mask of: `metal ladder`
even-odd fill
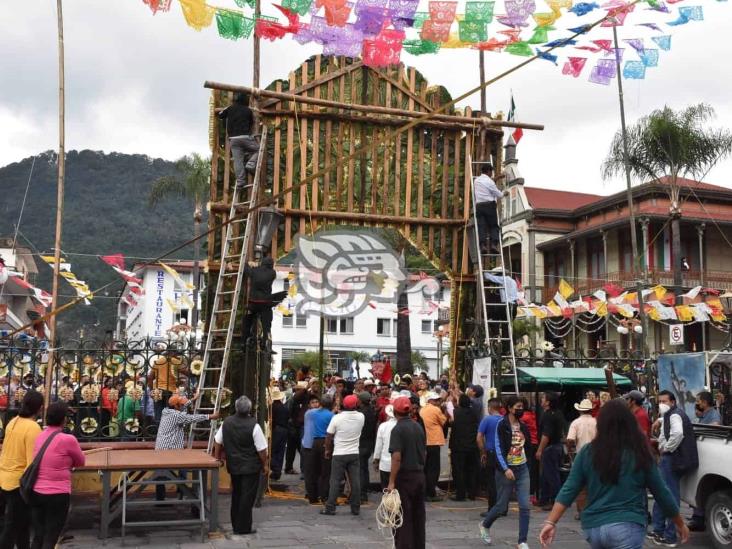
[[[481,253],[477,219],[475,192],[475,182],[472,169],[473,161],[468,163],[470,171],[472,200],[473,204],[473,229],[475,237],[476,255],[479,259],[477,263],[477,277],[476,281],[480,304],[486,346],[497,359],[497,383],[501,382],[504,372],[504,366],[509,365],[514,384],[514,390],[518,394],[519,390],[513,334],[511,308],[507,300],[501,301],[500,292],[506,295],[505,281],[506,275],[503,254],[502,232],[500,224],[500,215],[498,215],[499,227],[498,253]],[[485,280],[485,261],[493,263],[491,269],[500,267],[500,271],[492,273],[501,278],[501,283]],[[486,291],[499,291],[498,303],[489,303],[486,298]],[[504,342],[508,342],[509,354],[503,354]],[[502,307],[504,314],[503,319],[496,317]]]
[[[235,219],[227,226],[216,290],[208,326],[203,363],[198,388],[200,396],[195,403],[194,413],[209,414],[219,412],[232,345],[242,286],[243,274],[247,259],[253,218],[256,213],[253,209],[258,192],[262,162],[265,156],[267,132],[266,125],[262,132],[258,159],[252,183],[241,189],[235,187],[232,199],[229,219]],[[194,440],[203,438],[204,434],[208,436],[208,452],[212,451],[217,424],[217,420],[192,424],[189,434],[188,447],[192,447]],[[248,207],[247,217],[236,219],[238,209]],[[236,271],[228,272],[227,265],[233,262],[239,262]],[[250,190],[249,198],[240,201],[240,196]]]

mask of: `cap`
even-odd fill
[[[370,403],[371,399],[371,394],[365,391],[358,393],[358,397],[361,402],[361,403],[366,404]]]
[[[308,389],[309,384],[308,383],[307,381],[298,381],[295,387],[296,390],[304,389]]]
[[[645,397],[644,393],[638,390],[632,390],[624,395],[625,400],[626,399],[631,399],[637,402],[642,402],[644,401],[646,397]]]
[[[184,396],[179,394],[173,394],[169,399],[167,404],[171,407],[177,407],[182,405],[186,405],[188,403],[188,399]]]
[[[441,398],[441,396],[436,392],[432,391],[427,393],[426,398],[427,401],[433,400],[437,400]]]
[[[344,409],[351,410],[355,409],[358,405],[358,399],[359,398],[354,395],[347,395],[343,400],[343,405]]]
[[[593,409],[593,405],[591,401],[588,399],[583,399],[579,404],[575,403],[574,408],[578,411],[590,411]]]
[[[392,406],[395,413],[403,414],[407,414],[411,409],[411,404],[409,399],[405,397],[398,397],[394,402]]]
[[[364,386],[369,386],[374,385],[374,381],[371,379],[366,379],[364,383]]]

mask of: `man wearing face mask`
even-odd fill
[[[664,390],[658,394],[660,421],[660,431],[658,439],[658,446],[661,457],[659,466],[662,477],[678,506],[680,502],[679,491],[680,478],[685,474],[698,467],[698,456],[695,438],[691,421],[685,413],[682,408],[676,406],[676,399],[672,391]],[[671,547],[677,547],[676,530],[672,521],[666,519],[660,507],[656,501],[653,508],[653,531],[647,535],[656,545]]]

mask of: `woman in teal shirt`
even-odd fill
[[[592,443],[585,445],[577,455],[568,478],[558,495],[540,534],[540,541],[543,547],[547,547],[555,540],[556,524],[584,487],[588,490],[587,504],[580,517],[585,536],[592,549],[641,549],[645,538],[647,515],[647,488],[652,493],[666,515],[672,517],[682,542],[688,540],[689,531],[679,513],[679,509],[670,492],[663,482],[645,436],[640,430],[633,415],[623,400],[616,399],[603,406],[597,419],[597,437]]]

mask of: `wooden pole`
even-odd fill
[[[479,69],[481,89],[480,91],[481,111],[481,116],[486,116],[487,110],[487,103],[485,81],[485,66],[484,51],[479,49]]]
[[[253,39],[253,71],[252,82],[253,88],[260,88],[260,39],[254,32]],[[258,19],[261,13],[261,0],[255,0],[254,15],[255,21]]]
[[[58,293],[60,278],[59,274],[60,268],[64,195],[65,159],[65,90],[64,67],[64,50],[63,27],[62,0],[57,0],[58,56],[59,86],[58,104],[59,112],[59,145],[58,158],[57,201],[54,256],[52,296],[51,310],[56,310],[58,303]],[[49,358],[44,381],[44,397],[46,405],[50,404],[53,375],[57,333],[56,334],[57,316],[52,315],[49,322],[50,334]]]

